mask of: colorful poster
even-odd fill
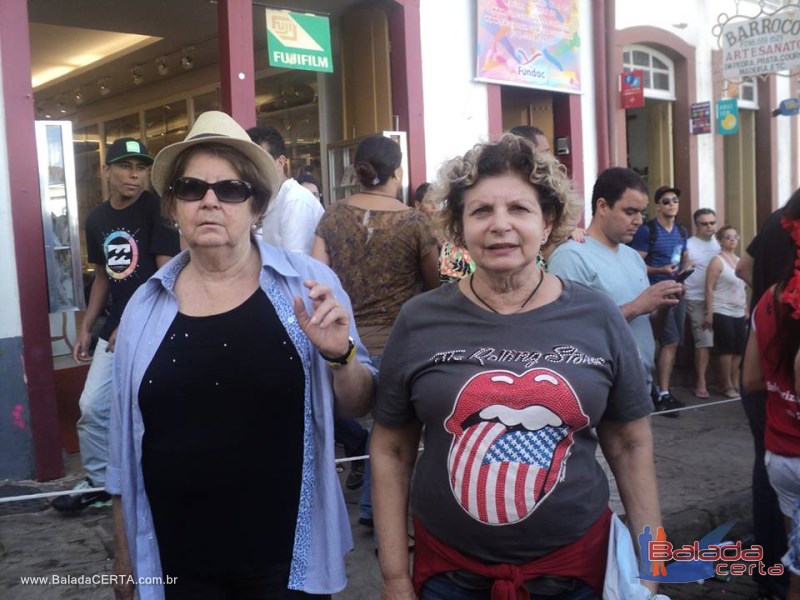
[[[739,121],[738,100],[735,98],[719,100],[716,105],[717,111],[717,131],[722,135],[730,135],[738,133],[739,129]]]
[[[690,132],[694,135],[712,133],[711,116],[711,103],[707,101],[692,104],[690,108]]]
[[[621,80],[620,93],[621,107],[624,109],[642,108],[645,104],[643,81],[643,72],[640,70],[632,70],[621,73]]]
[[[573,93],[581,93],[581,78],[579,21],[579,0],[477,0],[477,80],[510,85]]]

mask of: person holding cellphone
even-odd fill
[[[685,228],[676,221],[680,200],[681,191],[677,187],[661,186],[655,191],[654,198],[656,217],[642,224],[630,244],[645,260],[649,279],[651,284],[675,278],[678,274],[689,266],[687,247],[687,234]],[[664,314],[652,319],[654,334],[660,346],[656,357],[657,386],[653,393],[656,410],[664,410],[684,407],[684,403],[676,399],[670,392],[670,383],[678,347],[682,343],[687,304],[681,295],[680,301]]]

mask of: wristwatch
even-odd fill
[[[357,353],[356,345],[352,337],[350,337],[347,351],[343,355],[336,357],[331,357],[327,356],[320,351],[320,355],[328,364],[332,368],[338,368],[349,364],[355,357]]]

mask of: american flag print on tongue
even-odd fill
[[[489,525],[504,525],[516,523],[528,517],[554,489],[563,476],[575,432],[589,425],[590,420],[583,411],[573,388],[560,374],[546,368],[534,368],[520,375],[506,370],[493,370],[473,376],[459,392],[453,411],[445,421],[445,429],[454,435],[448,458],[448,465],[451,489],[460,506],[476,520]]]

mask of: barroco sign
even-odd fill
[[[800,66],[800,13],[797,6],[787,6],[771,14],[761,13],[757,18],[748,18],[734,17],[723,25],[719,33],[720,46],[722,50],[722,65],[723,77],[730,79],[755,76],[782,71],[796,71]]]
[[[271,66],[293,69],[327,72],[333,72],[329,19],[321,16],[278,10],[266,9],[266,18],[269,62]]]

